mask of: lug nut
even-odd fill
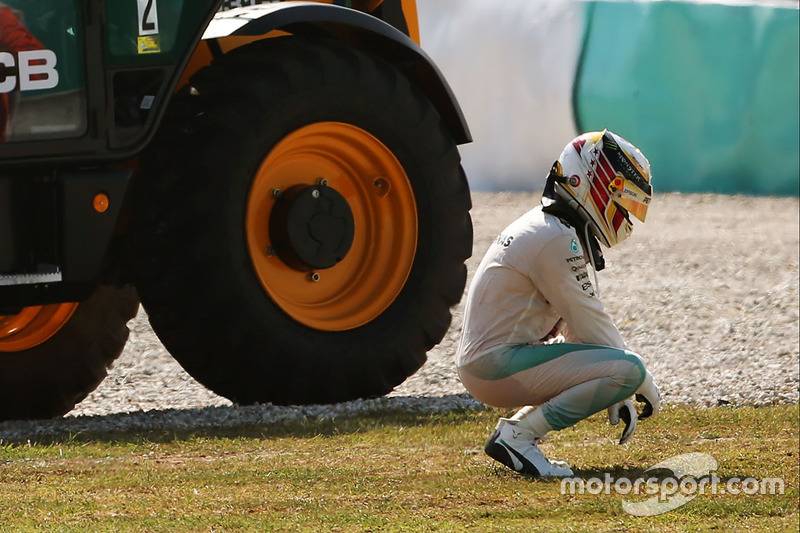
[[[308,278],[310,282],[316,283],[320,281],[320,275],[316,272],[312,272],[308,274]]]
[[[379,197],[384,197],[388,195],[391,189],[391,184],[386,178],[382,177],[376,177],[373,182],[373,186],[375,187],[376,193]]]
[[[271,196],[276,199],[281,197],[282,193],[282,191],[278,188],[275,188],[271,189]]]

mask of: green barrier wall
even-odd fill
[[[787,8],[668,2],[595,2],[587,5],[587,28],[574,86],[574,106],[577,130],[582,131],[609,128],[639,146],[652,162],[655,189],[692,192],[744,193],[766,195],[796,195],[800,194],[800,46],[798,9]]]

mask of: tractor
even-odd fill
[[[128,322],[142,309],[164,347],[199,383],[236,403],[314,404],[383,396],[415,373],[450,327],[452,307],[461,300],[472,250],[471,198],[457,146],[471,141],[467,123],[442,73],[419,45],[419,24],[414,0],[291,1],[171,0],[1,0],[0,13],[0,420],[52,418],[67,413],[101,382],[129,339]]]

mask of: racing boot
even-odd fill
[[[501,418],[494,431],[489,438],[485,446],[485,453],[514,471],[538,477],[543,476],[565,477],[573,476],[573,472],[565,462],[559,461],[549,461],[537,446],[541,439],[530,430],[519,427],[514,420]]]

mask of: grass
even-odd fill
[[[64,440],[0,445],[0,531],[123,531],[184,532],[199,531],[375,532],[684,531],[798,531],[798,405],[761,408],[722,408],[703,410],[680,406],[668,408],[655,420],[642,422],[633,440],[623,447],[613,444],[618,432],[600,414],[557,434],[541,446],[548,455],[569,461],[583,480],[605,476],[636,478],[653,464],[690,451],[711,454],[719,464],[715,474],[724,481],[734,478],[783,478],[784,495],[703,494],[678,509],[652,517],[633,517],[622,510],[622,500],[640,501],[644,496],[609,494],[562,494],[561,482],[522,477],[496,464],[482,452],[483,442],[503,411],[463,412],[441,415],[416,415],[397,411],[362,418],[187,433],[79,435]]]

